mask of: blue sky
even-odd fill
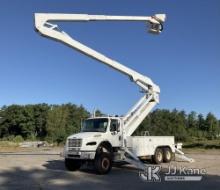
[[[159,36],[150,35],[146,32],[147,28],[144,23],[118,22],[65,23],[61,23],[60,27],[77,39],[95,49],[151,78],[161,88],[160,103],[157,108],[186,110],[187,112],[194,111],[205,114],[212,112],[220,119],[220,27],[219,23],[220,17],[220,1],[216,0],[186,0],[182,1],[166,0],[141,0],[137,1],[127,0],[120,1],[116,0],[105,1],[101,0],[77,0],[73,1],[67,0],[22,0],[0,0],[1,33],[0,38],[0,65],[1,71],[0,76],[1,86],[0,105],[46,103],[53,104],[70,103],[82,104],[91,112],[95,107],[108,114],[123,114],[132,106],[141,95],[134,83],[129,82],[128,78],[85,56],[60,43],[41,37],[34,31],[33,14],[39,12],[81,13],[96,14],[123,15],[152,15],[156,13],[166,13],[168,17],[164,27],[164,32]]]

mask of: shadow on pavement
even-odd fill
[[[47,169],[52,170],[58,170],[67,171],[66,167],[65,169],[64,161],[62,160],[49,160],[51,161],[46,161],[46,163],[42,165]],[[86,163],[81,166],[80,171],[83,172],[92,174],[97,175],[97,173],[96,173],[94,168],[92,164]],[[139,170],[129,165],[125,164],[126,165],[121,165],[113,164],[113,168],[118,168],[126,170],[134,171],[138,171]]]
[[[120,167],[113,167],[112,171],[107,175],[95,175],[94,170],[87,168],[82,167],[81,171],[72,172],[66,171],[63,160],[52,160],[46,162],[43,166],[43,168],[37,169],[25,169],[20,167],[16,167],[5,170],[0,171],[0,189],[8,190],[9,189],[32,189],[30,190],[39,189],[85,189],[89,190],[106,189],[127,189],[125,190],[134,189],[155,189],[153,190],[162,189],[168,190],[173,189],[187,190],[196,189],[201,190],[206,189],[219,190],[220,180],[220,176],[209,175],[205,175],[201,182],[164,182],[166,181],[158,182],[147,182],[140,179],[138,170],[126,165]],[[162,179],[164,174],[162,172]]]
[[[64,166],[64,161],[62,160],[48,160],[50,161],[46,161],[46,163],[42,165],[46,168],[52,170],[62,170],[66,171],[65,164]]]

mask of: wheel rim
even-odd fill
[[[166,156],[167,160],[170,160],[171,156],[171,154],[168,150],[166,153]]]
[[[110,162],[107,158],[103,158],[102,163],[102,167],[105,171],[106,170],[109,168]]]
[[[162,153],[160,151],[157,156],[159,162],[160,161],[161,162],[163,158]]]

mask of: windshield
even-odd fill
[[[80,131],[85,132],[105,132],[107,128],[108,124],[108,119],[106,118],[103,118],[99,119],[89,119],[84,121],[83,123],[82,130]]]

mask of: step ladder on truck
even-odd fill
[[[85,120],[79,133],[71,135],[67,138],[64,149],[63,155],[65,159],[65,165],[68,170],[78,170],[82,164],[87,161],[92,161],[96,170],[100,174],[105,174],[110,171],[113,163],[130,163],[134,165],[138,168],[144,169],[144,164],[140,160],[150,156],[154,162],[154,163],[159,164],[163,162],[170,162],[175,155],[184,160],[190,162],[194,160],[186,157],[181,150],[181,144],[175,144],[173,136],[131,136],[140,124],[159,101],[160,88],[150,78],[139,73],[112,59],[98,52],[74,39],[65,32],[59,29],[57,24],[53,22],[78,22],[101,21],[122,21],[145,22],[149,27],[149,33],[160,34],[163,29],[163,24],[166,18],[166,14],[157,14],[153,16],[119,16],[101,15],[73,14],[35,13],[35,28],[38,33],[45,37],[61,42],[91,58],[92,58],[129,77],[130,80],[140,87],[143,95],[137,103],[122,117],[108,116],[98,117],[94,116]]]

